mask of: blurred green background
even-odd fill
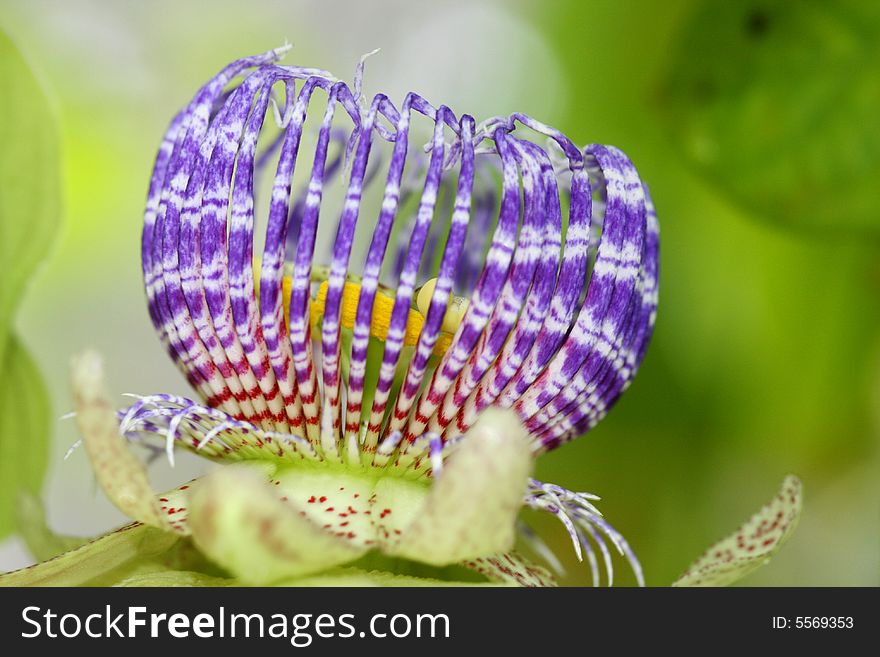
[[[707,546],[736,527],[772,495],[786,472],[797,473],[805,484],[805,511],[797,534],[770,565],[745,581],[751,585],[880,585],[880,195],[876,191],[880,144],[880,10],[875,2],[663,2],[450,2],[188,1],[1,1],[0,26],[20,47],[49,96],[60,136],[63,218],[51,254],[35,275],[18,309],[15,330],[43,373],[55,419],[72,407],[66,371],[71,354],[89,345],[105,354],[110,385],[118,392],[187,392],[187,386],[160,347],[146,313],[140,273],[139,237],[144,195],[155,149],[168,120],[204,80],[227,61],[290,41],[295,47],[285,62],[323,67],[349,79],[360,54],[382,47],[367,66],[366,94],[382,90],[397,101],[410,89],[479,118],[520,110],[562,129],[577,143],[606,142],[625,149],[650,185],[662,228],[661,291],[657,331],[639,376],[613,412],[588,436],[540,459],[538,478],[602,495],[601,510],[635,547],[651,585],[667,585]],[[77,433],[71,422],[53,421],[44,491],[50,525],[64,533],[95,534],[122,522],[121,515],[97,493],[83,452],[62,460]],[[587,584],[588,568],[575,562],[562,529],[549,517],[534,520],[568,567],[567,583]],[[176,484],[202,466],[191,458],[172,471],[162,462],[151,468],[157,486]],[[9,536],[0,545],[0,571],[26,564],[29,558],[19,540]],[[4,424],[0,447],[39,441],[39,427]],[[6,360],[2,377],[8,394],[27,395]],[[621,583],[633,583],[622,561],[616,562]]]

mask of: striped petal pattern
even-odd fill
[[[657,311],[658,223],[648,194],[629,158],[613,147],[594,145],[579,150],[563,133],[519,113],[477,122],[410,92],[398,108],[382,93],[368,101],[360,95],[360,66],[353,89],[324,71],[277,64],[283,48],[233,62],[210,80],[172,121],[160,147],[149,189],[142,240],[143,269],[150,313],[161,340],[207,406],[260,429],[305,439],[319,456],[337,462],[374,463],[380,445],[400,435],[397,449],[404,455],[429,434],[444,444],[464,434],[488,406],[513,408],[526,428],[535,452],[551,449],[595,427],[628,386],[644,355]]]
[[[655,322],[658,287],[658,222],[647,189],[627,155],[608,145],[577,146],[561,132],[520,113],[478,121],[409,92],[398,106],[380,92],[368,100],[361,93],[363,59],[351,87],[323,70],[278,64],[286,48],[235,61],[209,80],[171,121],[159,149],[149,187],[142,236],[143,271],[150,316],[168,352],[202,401],[162,394],[144,397],[117,414],[121,435],[156,450],[155,437],[162,437],[170,461],[177,446],[220,460],[273,462],[283,501],[302,497],[306,516],[313,501],[331,497],[297,463],[305,461],[397,490],[386,475],[423,487],[414,498],[392,494],[387,512],[402,499],[393,522],[354,524],[355,497],[333,522],[312,517],[315,541],[352,540],[361,552],[376,543],[437,563],[458,559],[507,582],[544,581],[505,557],[439,550],[442,526],[465,532],[472,521],[444,516],[463,499],[500,500],[496,536],[478,544],[510,546],[511,499],[558,517],[599,581],[598,548],[610,585],[614,575],[606,539],[627,559],[641,584],[641,569],[629,546],[592,505],[596,497],[528,479],[530,458],[587,432],[603,418],[630,383],[644,356]],[[405,530],[395,525],[434,478],[430,500],[410,524],[432,540],[396,539]],[[448,457],[480,433],[505,435],[496,450],[464,450],[445,479],[441,474]],[[166,496],[161,510],[176,514],[175,531],[188,533],[191,508]],[[212,544],[213,530],[201,537],[221,561],[233,559],[236,521],[228,526],[231,543]],[[273,502],[285,532],[301,533],[283,506]],[[523,527],[520,536],[558,565],[539,538]],[[525,451],[516,468],[505,466],[518,436]],[[211,510],[222,487],[201,501]],[[353,547],[338,547],[341,562]],[[335,502],[318,511],[338,513]]]

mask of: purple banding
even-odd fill
[[[472,213],[469,223],[471,229],[456,268],[453,291],[458,295],[469,297],[477,282],[488,246],[488,240],[491,235],[492,223],[498,209],[498,198],[489,169],[496,170],[491,165],[497,164],[494,159],[489,161],[484,157],[478,160],[481,166],[477,167],[475,178],[478,182],[475,186],[476,190],[473,201]]]
[[[644,262],[644,244],[646,228],[644,196],[641,184],[632,165],[604,147],[594,146],[586,150],[595,157],[606,183],[607,195],[604,231],[586,300],[579,319],[585,318],[583,339],[560,369],[565,377],[549,381],[544,389],[535,394],[527,394],[516,406],[531,432],[540,436],[547,423],[564,412],[583,390],[601,380],[607,367],[623,367],[617,359],[630,327],[629,319],[636,305],[641,306],[641,296],[635,292],[640,274],[640,264]],[[595,289],[598,294],[590,296]]]
[[[473,118],[463,115],[461,122],[461,166],[449,233],[439,268],[437,280],[422,330],[412,359],[409,365],[391,417],[390,431],[402,430],[404,420],[424,378],[430,357],[436,344],[451,295],[455,268],[465,241],[474,179]],[[367,429],[367,448],[376,443],[381,427],[380,422],[384,415],[402,341],[402,330],[405,325],[405,316],[397,320],[398,332],[395,336],[394,351],[390,352],[387,344],[372,412]],[[413,247],[401,280],[409,280],[410,284],[405,291],[410,298],[413,290],[411,279],[422,251],[420,246],[417,253]],[[435,146],[432,152],[432,166],[435,154],[442,158],[442,150],[436,142],[439,136],[435,131]]]
[[[517,412],[538,454],[587,432],[608,413],[632,380],[643,359],[655,324],[658,293],[659,228],[652,200],[631,161],[615,147],[594,145],[581,150],[560,131],[519,113],[480,122],[410,92],[399,109],[381,93],[368,102],[361,96],[362,60],[351,88],[324,70],[277,65],[286,48],[235,61],[210,80],[172,120],[159,147],[148,190],[141,247],[149,314],[165,348],[205,403],[165,394],[144,397],[118,415],[122,436],[172,460],[178,446],[215,459],[331,462],[346,467],[380,469],[413,479],[443,476],[444,463],[487,407],[502,406]],[[594,497],[531,480],[522,504],[555,515],[568,532],[577,555],[588,561],[598,584],[602,557],[608,583],[613,580],[612,547],[625,557],[642,584],[641,568],[625,540],[594,508]],[[254,253],[258,203],[255,176],[275,162],[262,254]],[[346,190],[337,216],[327,217],[327,197],[337,176]],[[274,111],[280,132],[264,147],[266,113]],[[306,186],[293,189],[300,156],[309,168]],[[379,209],[365,202],[370,185],[382,185]],[[430,282],[434,288],[426,311],[416,291]],[[351,261],[360,247],[367,247],[362,266]],[[414,116],[427,120],[428,132],[412,125]],[[322,116],[317,130],[307,119],[311,117]],[[356,290],[356,305],[345,293]]]
[[[166,253],[174,246],[170,239],[168,248],[163,247],[166,217],[170,205],[174,215],[178,216],[188,178],[186,163],[193,160],[200,141],[208,127],[210,110],[228,82],[242,71],[253,66],[272,61],[276,58],[274,51],[258,57],[239,60],[228,66],[206,84],[173,122],[160,149],[149,190],[142,239],[142,259],[150,314],[170,351],[196,385],[200,393],[233,413],[238,411],[238,405],[230,398],[219,398],[218,394],[222,387],[213,363],[196,361],[198,346],[191,336],[180,337],[174,315],[180,316],[184,304],[176,294],[170,301],[166,295],[164,271]]]
[[[382,272],[390,284],[396,285],[404,266],[409,249],[409,235],[411,234],[417,218],[417,211],[413,211],[397,232],[394,255],[386,264],[390,266],[390,271]],[[404,179],[401,184],[399,205],[402,207],[422,189],[422,179],[426,172],[428,160],[423,154],[416,151],[411,153]]]
[[[392,383],[401,349],[403,345],[410,307],[415,289],[417,274],[428,234],[434,216],[443,164],[444,153],[443,136],[443,123],[437,122],[434,127],[433,148],[415,221],[410,235],[408,252],[399,278],[395,299],[389,324],[381,368],[378,380],[372,415],[381,420]],[[381,427],[376,423],[369,423],[367,429],[369,445],[373,443]],[[438,112],[445,113],[448,109],[442,106]]]
[[[505,131],[500,128],[495,130],[493,137],[502,163],[503,177],[503,188],[500,215],[486,261],[470,303],[450,347],[435,370],[428,385],[407,424],[405,437],[410,443],[423,432],[435,410],[439,407],[447,391],[454,386],[478,342],[487,324],[506,281],[515,249],[517,227],[520,211],[520,193],[516,162]],[[403,409],[396,409],[390,426],[397,430],[396,422],[403,420],[406,415]],[[412,392],[404,384],[404,393]]]
[[[545,191],[541,186],[542,173],[540,160],[532,159],[537,153],[519,144],[517,138],[510,137],[521,173],[524,208],[522,225],[510,272],[494,308],[486,330],[452,390],[448,391],[441,406],[429,425],[433,431],[445,431],[449,424],[462,409],[473,391],[476,399],[477,386],[515,373],[530,345],[538,328],[543,310],[534,306],[545,306],[549,302],[553,278],[560,246],[561,225],[545,232],[543,224],[551,227],[554,220],[544,221],[553,213],[544,209]],[[493,363],[507,368],[496,376],[483,376]],[[452,432],[460,435],[470,426],[462,422]],[[492,402],[481,397],[479,401],[483,409]],[[494,398],[500,391],[501,383],[496,390],[487,393]],[[501,359],[497,358],[504,346],[507,353]],[[520,311],[527,299],[529,304],[521,316]]]
[[[328,421],[332,435],[323,437],[323,441],[337,442],[340,438],[341,421],[340,400],[341,377],[339,360],[340,344],[340,317],[341,305],[358,218],[368,162],[372,145],[372,134],[379,105],[387,99],[379,94],[374,99],[361,124],[348,187],[341,216],[338,223],[332,256],[322,327],[323,391],[325,402],[324,409],[333,415]]]
[[[542,242],[537,253],[538,261],[533,284],[526,297],[525,307],[510,336],[503,345],[503,353],[492,363],[492,371],[476,384],[465,403],[456,403],[456,420],[453,432],[464,433],[481,411],[495,402],[502,391],[519,371],[530,352],[552,304],[561,247],[561,212],[555,175],[547,154],[529,142],[514,139],[521,168],[530,176],[528,184],[523,184],[526,202],[525,215],[537,221]]]
[[[393,451],[419,461],[412,451],[425,435],[444,444],[466,433],[487,406],[513,407],[540,451],[550,449],[593,428],[628,387],[645,354],[657,313],[658,225],[650,199],[632,163],[616,148],[594,145],[581,150],[559,131],[519,113],[478,123],[410,92],[399,109],[381,93],[366,102],[360,95],[361,64],[353,88],[322,70],[278,65],[280,50],[236,61],[210,80],[172,121],[159,148],[147,196],[142,243],[143,268],[150,315],[164,345],[208,407],[265,432],[300,436],[323,458],[393,462],[381,449],[395,435]],[[276,162],[261,255],[254,252],[256,173]],[[433,291],[417,340],[408,333],[417,290],[436,274]],[[321,217],[329,184],[341,175],[347,182],[337,217]],[[274,112],[281,132],[257,153],[268,112]],[[297,161],[304,153],[309,170],[307,186],[294,190]],[[359,286],[353,317],[342,312],[348,283]],[[454,293],[464,297],[468,309],[447,326]],[[379,209],[364,205],[370,183],[383,186]],[[422,154],[425,132],[411,125],[414,114],[427,119],[432,137]],[[317,285],[327,277],[320,314],[311,316]],[[408,196],[419,199],[414,213],[399,211]],[[309,109],[323,117],[317,130],[308,127]],[[351,261],[360,246],[367,247],[363,265]],[[332,227],[329,253],[317,246]],[[373,317],[378,297],[390,314]],[[374,372],[375,390],[365,390],[368,368]],[[381,361],[369,347],[377,338],[382,341]],[[185,415],[174,426],[175,432],[195,419]],[[284,308],[284,286],[290,286],[290,307]],[[360,233],[370,235],[368,246],[357,244]],[[259,291],[252,273],[259,258]],[[416,469],[430,472],[429,458]],[[592,522],[600,537],[609,533]]]

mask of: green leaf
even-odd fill
[[[0,88],[3,92],[0,102],[0,206],[0,260],[3,264],[3,274],[0,278],[0,361],[17,304],[36,267],[46,256],[58,227],[61,202],[58,143],[55,118],[46,98],[28,64],[8,36],[0,31]]]
[[[786,2],[782,0],[754,0],[747,2],[703,2],[683,28],[660,95],[666,126],[686,159],[740,203],[771,221],[798,228],[820,229],[825,232],[880,231],[880,196],[875,189],[880,170],[880,9],[880,3],[849,0]]]
[[[116,568],[138,559],[146,559],[164,553],[179,540],[175,535],[135,522],[48,561],[0,576],[0,587],[45,586],[71,586],[86,585]]]
[[[39,84],[21,54],[6,35],[0,32],[0,136],[0,258],[4,272],[0,277],[0,539],[9,534],[14,527],[15,501],[20,490],[39,491],[46,468],[50,410],[47,392],[35,364],[18,338],[13,334],[12,323],[17,304],[38,263],[46,256],[59,222],[60,190],[58,146],[54,118]]]
[[[16,523],[15,503],[21,490],[37,494],[41,486],[48,458],[48,439],[50,424],[50,408],[47,394],[42,378],[33,361],[16,336],[8,335],[0,380],[0,539],[13,531]]]
[[[152,568],[147,567],[140,569],[121,580],[112,584],[112,586],[123,587],[213,587],[242,586],[241,582],[232,579],[217,577],[194,571],[189,571],[165,569],[160,566],[156,566]]]
[[[780,490],[774,498],[735,532],[711,547],[672,585],[680,587],[689,586],[724,586],[734,583],[769,562],[794,532],[800,516],[802,505],[802,488],[800,479],[790,474],[783,482]]]

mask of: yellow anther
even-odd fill
[[[450,300],[445,314],[441,328],[441,332],[452,334],[456,332],[469,305],[469,300],[465,298],[453,296]],[[438,280],[434,278],[426,282],[421,288],[417,296],[417,306],[422,315],[427,316],[428,311],[433,294]]]
[[[425,316],[436,281],[435,278],[426,284],[419,293],[417,303],[419,310],[409,309],[404,339],[404,345],[411,347],[417,345],[420,333],[424,324]],[[441,332],[433,350],[434,355],[441,356],[451,347],[452,337],[467,307],[467,300],[454,298],[445,316]],[[394,302],[393,298],[378,290],[374,299],[370,330],[372,336],[383,341],[387,339]],[[344,284],[339,320],[340,327],[352,329],[355,323],[361,286],[351,281]],[[318,325],[325,313],[328,282],[324,281],[320,285],[315,298],[310,303],[309,313],[313,332],[318,331]],[[292,283],[292,277],[285,275],[282,279],[282,295],[285,321],[285,325],[289,327],[289,311]],[[255,293],[259,301],[260,259],[254,259],[254,279]],[[426,295],[425,290],[429,285],[430,289]]]
[[[377,291],[374,299],[370,331],[372,336],[383,341],[387,339],[394,302],[392,298]],[[361,285],[347,281],[344,285],[339,321],[342,327],[350,329],[354,327],[359,299]],[[425,318],[418,312],[410,308],[404,338],[404,344],[408,346],[416,346]],[[310,318],[314,328],[325,312],[328,283],[325,281],[320,284],[316,297],[312,302],[310,309]]]

